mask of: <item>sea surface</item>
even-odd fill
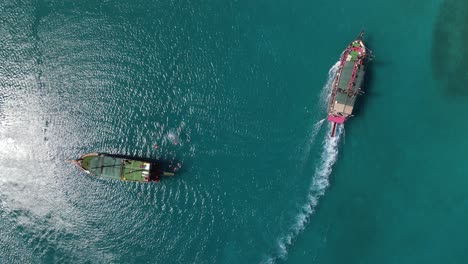
[[[467,137],[468,77],[468,1],[456,0],[333,1],[317,0],[239,0],[235,1],[111,0],[1,0],[0,11],[0,263],[280,263],[361,264],[468,263],[468,141]],[[327,98],[341,52],[364,28],[364,40],[373,53],[365,81],[365,95],[359,98],[354,117],[330,139],[330,126],[325,120]],[[89,152],[108,152],[165,160],[181,167],[176,176],[149,185],[90,177],[65,161]]]

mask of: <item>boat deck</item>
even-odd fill
[[[84,169],[89,171],[89,172],[98,176],[101,176],[109,178],[120,179],[122,163],[123,160],[104,156],[87,156],[82,160],[81,164]]]
[[[336,78],[335,83],[335,89],[329,105],[329,115],[341,117],[340,120],[332,122],[344,122],[343,118],[352,114],[357,94],[358,94],[362,84],[365,71],[364,66],[362,63],[362,57],[365,52],[365,48],[359,41],[354,41],[348,48],[341,61],[342,64],[341,69]]]
[[[150,173],[151,169],[151,164],[146,162],[128,159],[114,157],[102,155],[97,156],[93,155],[91,156],[84,157],[81,163],[82,168],[97,176],[102,176],[102,177],[126,180],[131,181],[151,181]]]
[[[148,181],[149,177],[150,169],[150,164],[145,162],[129,160],[124,160],[124,164],[122,172],[122,179],[124,180],[137,181]]]

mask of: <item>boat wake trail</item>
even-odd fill
[[[318,203],[319,198],[325,194],[326,189],[329,185],[329,177],[332,171],[332,167],[336,160],[339,152],[339,142],[342,136],[344,130],[344,126],[338,126],[335,137],[331,138],[327,133],[326,137],[323,142],[323,148],[319,163],[315,171],[312,182],[309,188],[309,192],[305,204],[301,207],[301,211],[297,216],[295,222],[289,230],[287,234],[278,239],[278,248],[277,253],[267,259],[264,263],[273,263],[278,259],[285,259],[287,255],[287,249],[293,242],[293,241],[297,236],[305,227],[311,215],[313,214]],[[328,128],[331,129],[331,123]]]
[[[326,107],[330,98],[331,94],[332,86],[333,82],[337,75],[339,69],[340,61],[337,61],[330,69],[328,73],[327,81],[321,92],[320,97],[320,106],[324,109],[326,109]]]
[[[309,140],[309,144],[310,144],[314,143],[315,139],[323,124],[326,119],[323,119],[314,124],[311,136]]]
[[[288,252],[287,250],[291,245],[300,232],[302,232],[314,211],[318,203],[319,198],[325,194],[326,189],[329,185],[329,177],[332,171],[333,165],[337,159],[339,147],[339,142],[342,137],[344,131],[344,127],[339,125],[334,138],[330,137],[329,133],[326,133],[323,142],[323,147],[319,162],[312,177],[312,181],[310,185],[306,201],[297,215],[294,223],[289,229],[286,234],[281,237],[277,240],[277,251],[262,262],[265,263],[273,263],[280,259],[286,259]],[[320,96],[321,106],[325,108],[330,95],[333,81],[335,78],[338,71],[339,61],[329,70],[327,82]],[[312,145],[325,120],[323,119],[314,124],[311,136],[308,143]],[[327,131],[331,130],[333,124],[329,123]]]
[[[326,119],[322,119],[314,124],[311,130],[310,135],[306,140],[304,146],[305,146],[303,151],[301,154],[303,158],[301,160],[301,165],[304,166],[305,162],[309,159],[310,155],[310,152],[313,145],[317,136],[321,129]]]
[[[329,70],[327,80],[321,91],[318,105],[319,111],[325,111],[327,106],[328,101],[331,93],[333,81],[335,79],[339,69],[340,61],[337,61]],[[326,119],[322,119],[314,124],[311,129],[310,136],[306,140],[304,146],[304,151],[301,155],[303,156],[302,163],[303,165],[306,159],[307,161],[310,156],[310,151],[312,146]]]

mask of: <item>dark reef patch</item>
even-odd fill
[[[432,66],[435,78],[440,81],[445,93],[452,97],[468,96],[468,69],[467,65],[468,55],[468,1],[450,0],[445,0],[442,4],[433,31],[432,54]]]

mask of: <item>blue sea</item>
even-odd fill
[[[0,263],[277,263],[362,264],[467,263],[468,255],[466,221],[468,217],[468,143],[464,118],[468,103],[468,71],[464,60],[468,55],[468,2],[460,0],[331,1],[317,0],[276,1],[256,0],[216,1],[132,0],[2,0],[0,4]],[[367,70],[363,97],[359,97],[353,117],[330,138],[330,126],[325,119],[327,98],[341,52],[364,29],[364,40],[373,55]],[[65,161],[90,152],[104,152],[160,159],[182,166],[175,176],[148,184],[90,177]]]

